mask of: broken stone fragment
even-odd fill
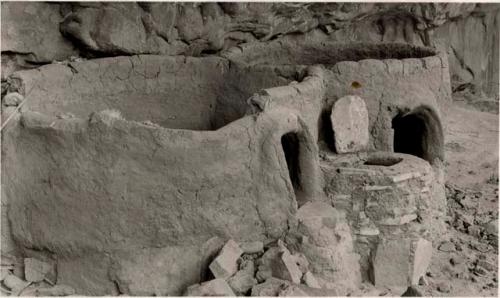
[[[214,277],[219,278],[226,279],[230,277],[236,273],[238,269],[238,265],[237,261],[243,252],[236,242],[234,240],[230,239],[224,246],[219,254],[209,267]]]
[[[10,273],[9,269],[5,268],[0,268],[0,281],[3,281]]]
[[[335,147],[338,153],[345,153],[361,151],[365,150],[367,148],[369,139],[369,124],[368,111],[364,100],[358,96],[350,95],[338,99],[333,106],[330,118],[331,118],[332,127],[335,137]]]
[[[251,296],[278,296],[278,295],[282,289],[288,285],[290,285],[289,281],[282,280],[277,278],[272,277],[267,279],[264,283],[258,284],[253,287],[251,291]]]
[[[424,276],[430,264],[433,252],[432,243],[420,237],[414,244],[413,261],[413,271],[411,281],[411,285],[418,285],[420,278]]]
[[[303,277],[304,282],[308,287],[315,288],[321,288],[318,281],[310,271],[309,271],[305,273]]]
[[[34,258],[25,258],[24,261],[24,265],[25,279],[30,282],[38,282],[43,280],[48,272],[52,269],[51,265],[45,262],[38,260]]]
[[[262,241],[256,241],[252,242],[244,242],[240,244],[241,250],[242,250],[244,254],[253,254],[261,252],[263,252],[264,248],[264,245]]]
[[[257,280],[254,277],[254,266],[252,261],[251,265],[246,266],[244,269],[240,270],[234,275],[228,279],[228,283],[232,290],[239,296],[243,295],[249,291],[253,286],[257,284]]]
[[[75,290],[71,287],[67,285],[61,285],[63,284],[59,285],[56,285],[52,287],[46,288],[39,288],[35,291],[38,295],[39,296],[66,296],[73,295],[75,294]]]
[[[296,263],[296,259],[292,256],[288,250],[284,250],[281,254],[280,259],[274,264],[273,269],[273,276],[277,277],[282,279],[291,281],[296,284],[300,284],[302,276],[302,272]]]
[[[24,97],[20,94],[16,92],[12,92],[5,95],[3,99],[3,105],[6,106],[17,106],[23,101]]]
[[[217,279],[212,280],[199,284],[193,285],[187,288],[185,296],[236,296],[228,284],[224,279],[217,278]]]

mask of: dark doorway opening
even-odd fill
[[[409,154],[419,157],[433,163],[435,158],[443,159],[443,134],[441,125],[437,115],[429,108],[420,107],[408,113],[397,115],[392,122],[392,127],[394,130],[394,152]]]
[[[287,133],[281,137],[281,142],[285,157],[288,169],[290,180],[292,184],[294,191],[297,197],[298,191],[302,190],[301,180],[300,182],[301,173],[299,156],[300,152],[299,147],[299,139],[296,133]]]

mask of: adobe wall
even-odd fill
[[[107,109],[119,109],[127,119],[139,121],[150,121],[165,127],[205,130],[211,130],[218,97],[222,92],[224,76],[228,69],[228,62],[218,57],[196,58],[179,56],[175,57],[148,55],[137,56],[106,58],[63,64],[52,64],[40,67],[38,71],[19,71],[9,78],[12,83],[10,88],[18,88],[29,100],[22,110],[32,110],[49,115],[72,114],[77,117],[87,117],[91,112]]]

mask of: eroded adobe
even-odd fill
[[[440,236],[445,205],[443,182],[443,137],[439,106],[449,99],[450,88],[446,60],[432,49],[396,44],[385,45],[305,44],[297,39],[232,48],[218,57],[189,58],[147,55],[108,58],[43,66],[36,70],[15,72],[10,78],[12,90],[24,95],[25,99],[18,115],[3,129],[2,178],[10,222],[10,233],[25,255],[39,250],[57,261],[59,280],[78,289],[76,293],[101,295],[123,293],[134,295],[180,295],[192,284],[206,281],[207,266],[228,238],[240,243],[258,241],[267,244],[285,239],[288,245],[309,258],[312,270],[322,287],[336,289],[339,295],[347,295],[363,281],[377,282],[378,270],[402,276],[397,286],[409,287],[422,270],[411,261],[403,273],[393,268],[379,269],[377,260],[391,254],[391,242],[396,238],[408,242],[407,249],[397,253],[412,260],[422,258],[414,253],[417,244]],[[368,139],[347,153],[340,154],[331,115],[335,103],[346,96],[355,96],[365,103],[367,113],[353,113],[345,117],[365,117]],[[148,283],[138,282],[140,272],[147,272]],[[323,259],[329,259],[328,268],[321,267],[318,262]]]

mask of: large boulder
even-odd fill
[[[72,55],[76,55],[78,52],[71,42],[63,37],[59,30],[59,22],[64,18],[59,14],[60,5],[56,3],[38,2],[1,2],[1,21],[2,29],[1,40],[2,62],[2,81],[14,71],[23,68],[30,68],[38,65],[42,63],[49,63],[55,60],[63,60],[68,58]]]

